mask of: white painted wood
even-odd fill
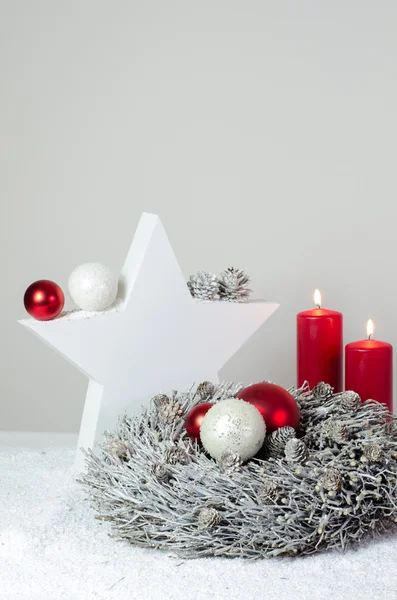
[[[80,310],[62,314],[55,320],[43,322],[29,318],[18,321],[63,355],[88,376],[89,383],[80,431],[78,446],[88,448],[101,439],[104,429],[114,427],[118,416],[125,411],[139,411],[155,393],[186,388],[203,380],[218,381],[218,371],[278,307],[278,304],[257,301],[239,304],[224,302],[198,302],[192,298],[158,215],[143,213],[120,277],[119,297],[113,307],[100,313],[91,313]],[[78,450],[75,463],[79,469],[83,466],[82,455]]]

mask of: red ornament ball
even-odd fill
[[[247,387],[240,392],[237,397],[246,401],[255,406],[262,415],[265,421],[267,434],[281,427],[288,426],[298,428],[300,418],[299,409],[295,400],[287,390],[280,386],[270,383],[259,383]]]
[[[191,439],[195,440],[200,441],[200,427],[205,415],[213,405],[213,403],[207,402],[196,405],[196,406],[191,409],[187,415],[186,420],[186,428],[187,432]]]
[[[31,284],[27,289],[24,295],[24,306],[28,313],[35,319],[43,321],[50,320],[59,315],[63,308],[64,304],[64,295],[62,289],[55,283],[49,280],[40,280]]]

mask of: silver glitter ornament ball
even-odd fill
[[[88,311],[99,311],[104,310],[112,305],[117,297],[118,285],[118,281],[107,266],[98,263],[84,263],[74,269],[68,280],[68,290],[71,298],[80,309]]]
[[[214,459],[219,460],[224,452],[229,451],[236,453],[245,461],[254,456],[262,446],[265,438],[266,428],[264,420],[259,411],[252,405],[240,399],[231,398],[217,402],[206,414],[200,428],[200,439],[205,449]]]

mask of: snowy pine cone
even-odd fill
[[[184,414],[184,410],[181,404],[178,400],[168,400],[168,402],[163,402],[160,406],[158,413],[160,420],[168,424],[172,424],[176,420],[182,418]]]
[[[287,426],[286,427],[282,427],[274,431],[267,436],[265,440],[264,446],[264,450],[266,458],[284,458],[284,453],[286,442],[296,436],[294,428]]]
[[[258,499],[260,503],[264,504],[273,503],[278,499],[279,495],[279,490],[276,483],[269,479],[264,481],[260,487],[257,494]]]
[[[285,451],[285,457],[288,462],[301,463],[305,461],[308,456],[308,450],[304,442],[300,439],[292,438],[286,442],[285,448],[284,453]]]
[[[158,394],[152,398],[152,402],[154,403],[157,408],[159,408],[162,404],[167,403],[171,400],[170,399],[166,394],[159,393],[161,394]]]
[[[200,512],[198,517],[198,521],[200,529],[211,529],[215,527],[220,524],[221,518],[219,512],[215,508],[209,507],[204,507]]]
[[[340,444],[346,442],[350,439],[350,432],[348,427],[340,421],[336,420],[329,420],[324,427],[324,432],[327,437],[335,442],[335,443]]]
[[[219,282],[216,275],[208,272],[200,271],[196,274],[191,276],[187,284],[192,296],[198,300],[209,301],[219,300]]]
[[[231,474],[240,470],[242,463],[241,457],[236,453],[228,450],[223,452],[219,459],[219,466],[221,471],[227,474]]]
[[[153,472],[155,476],[159,482],[164,483],[168,482],[170,475],[170,474],[166,466],[167,465],[161,464],[163,463],[159,463],[154,466],[153,471]]]
[[[188,453],[182,448],[177,446],[169,446],[164,453],[164,459],[166,463],[174,465],[179,463],[182,464],[188,464],[190,460]]]
[[[383,455],[382,447],[377,443],[376,442],[372,442],[363,447],[365,448],[363,450],[363,455],[368,461],[373,462],[377,462],[381,460]]]
[[[320,382],[314,387],[312,391],[313,395],[316,399],[325,400],[326,400],[332,397],[333,393],[333,389],[330,385],[323,382]]]
[[[340,396],[340,406],[343,410],[348,411],[356,411],[361,403],[361,398],[356,392],[352,391],[344,391]]]
[[[197,393],[201,398],[202,400],[206,400],[213,397],[215,391],[215,387],[214,384],[208,381],[204,381],[199,384],[197,388]]]
[[[128,446],[123,441],[116,439],[112,439],[108,444],[106,448],[109,453],[110,454],[115,457],[123,460],[127,460],[131,455]]]
[[[333,492],[339,491],[342,485],[342,475],[337,469],[333,468],[328,468],[319,479],[319,486],[324,488],[325,490]]]
[[[397,419],[392,419],[384,425],[384,430],[386,435],[393,438],[397,436]]]
[[[231,267],[222,272],[219,278],[219,292],[222,300],[233,302],[243,302],[247,300],[251,293],[251,291],[248,287],[250,280],[249,276],[242,270]]]

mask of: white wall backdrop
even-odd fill
[[[120,269],[142,210],[160,213],[186,276],[200,268],[217,271],[233,264],[251,273],[256,296],[282,303],[277,313],[223,370],[223,377],[249,382],[267,378],[285,385],[295,383],[295,314],[312,306],[311,295],[316,286],[323,292],[325,306],[345,313],[345,342],[364,337],[366,319],[374,319],[377,338],[397,344],[396,275],[397,4],[391,0],[376,2],[357,0],[313,1],[228,0],[60,1],[0,0],[0,72],[1,334],[0,429],[77,431],[85,398],[86,380],[78,371],[15,322],[24,315],[23,292],[30,282],[43,277],[55,280],[65,289],[70,270],[83,261],[102,261],[115,270]]]

